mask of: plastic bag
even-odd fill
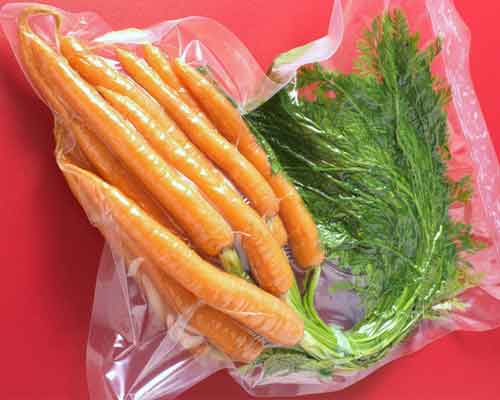
[[[318,61],[329,67],[349,71],[356,52],[355,44],[362,31],[373,18],[386,10],[399,7],[408,15],[412,29],[420,32],[424,44],[439,35],[443,40],[445,50],[434,65],[435,73],[446,78],[453,90],[453,103],[449,111],[449,121],[452,133],[450,147],[453,158],[449,173],[458,175],[471,174],[474,182],[474,197],[468,206],[449,210],[454,216],[473,226],[475,236],[488,243],[488,247],[470,258],[475,270],[483,274],[480,285],[463,293],[459,298],[467,307],[444,318],[423,321],[406,340],[375,366],[356,373],[336,373],[327,377],[305,372],[274,375],[267,375],[258,369],[244,374],[230,361],[206,343],[204,339],[187,326],[198,305],[179,317],[162,302],[153,282],[142,273],[147,263],[143,258],[128,255],[123,245],[126,240],[111,217],[105,199],[99,204],[92,203],[79,186],[78,180],[86,177],[79,172],[89,168],[79,155],[71,134],[56,124],[57,160],[73,191],[85,209],[91,221],[105,232],[109,244],[103,253],[98,274],[87,353],[88,381],[92,399],[157,399],[174,397],[218,370],[225,369],[253,396],[291,396],[340,390],[358,381],[391,360],[415,351],[454,330],[483,330],[495,328],[500,324],[500,269],[498,265],[500,245],[500,168],[469,76],[468,63],[470,35],[450,0],[383,0],[351,0],[343,3],[335,1],[328,34],[323,38],[277,57],[268,76],[262,70],[250,53],[234,35],[216,22],[206,18],[194,17],[164,22],[147,29],[135,29],[113,32],[98,15],[90,13],[71,14],[63,11],[62,32],[89,40],[107,56],[105,46],[114,43],[132,45],[150,42],[158,44],[172,57],[179,56],[195,66],[207,66],[212,76],[243,112],[250,111],[269,98],[291,80],[302,65]],[[331,281],[339,278],[327,272],[321,276],[316,303],[320,312],[332,312],[348,321],[355,319],[357,310],[350,299],[344,299],[343,308],[332,310],[332,303],[326,292]],[[17,57],[20,53],[16,36],[16,19],[27,4],[18,3],[5,5],[0,13],[2,27]],[[32,22],[35,32],[53,42],[54,20],[47,16],[38,16]]]

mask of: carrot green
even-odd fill
[[[299,189],[319,228],[323,246],[330,261],[322,268],[342,268],[355,276],[353,288],[363,301],[364,317],[350,329],[324,323],[315,310],[314,297],[320,272],[318,268],[307,277],[302,294],[294,287],[287,299],[304,318],[306,333],[300,348],[266,350],[258,361],[269,372],[310,369],[329,374],[334,370],[359,370],[376,363],[410,334],[422,320],[434,314],[433,306],[453,298],[474,283],[472,271],[463,255],[481,248],[471,237],[470,227],[450,219],[448,211],[451,204],[468,201],[471,191],[466,179],[452,183],[447,177],[448,143],[447,106],[451,96],[449,88],[431,72],[431,64],[441,50],[441,40],[436,40],[423,50],[419,46],[419,34],[410,32],[406,18],[400,10],[377,17],[358,43],[359,54],[353,72],[348,74],[327,70],[319,65],[303,68],[294,81],[246,117],[254,132],[264,142],[275,167],[284,170]],[[301,96],[300,88],[313,87],[314,96]]]

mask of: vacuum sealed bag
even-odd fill
[[[234,34],[210,18],[194,17],[162,22],[149,28],[114,31],[95,13],[72,13],[42,4],[9,3],[0,10],[0,22],[23,71],[36,92],[53,113],[57,163],[79,203],[106,240],[97,279],[87,352],[88,385],[92,399],[170,399],[217,371],[226,368],[248,393],[257,396],[292,396],[343,390],[392,360],[415,351],[454,330],[484,331],[500,326],[500,168],[468,73],[470,34],[450,0],[337,0],[334,4],[327,36],[278,56],[266,74]]]

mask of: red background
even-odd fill
[[[2,219],[0,230],[0,258],[2,273],[0,283],[0,397],[10,400],[25,399],[88,399],[85,377],[85,349],[97,267],[103,241],[98,232],[89,225],[84,214],[70,193],[53,160],[52,119],[48,110],[34,95],[20,71],[4,38],[0,36],[0,191],[0,212]],[[203,15],[217,19],[239,36],[265,68],[275,55],[323,35],[327,27],[332,0],[180,0],[147,1],[99,0],[52,1],[53,4],[71,11],[93,10],[101,14],[113,27],[146,26],[163,20],[192,15]],[[487,333],[456,333],[429,346],[416,354],[394,362],[353,387],[341,392],[312,397],[316,399],[385,399],[464,399],[487,400],[500,398],[500,330]],[[500,115],[498,108],[498,92],[500,88],[500,37],[499,30],[500,1],[456,0],[456,5],[473,33],[471,68],[477,91],[499,154],[500,147]],[[185,393],[180,399],[249,398],[225,373],[219,373]]]

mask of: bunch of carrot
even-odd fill
[[[122,48],[113,47],[125,75],[75,37],[62,35],[59,29],[62,17],[54,8],[38,5],[27,7],[18,18],[19,55],[25,71],[38,93],[55,114],[57,142],[68,135],[72,136],[83,163],[59,148],[56,152],[58,162],[71,188],[91,219],[109,241],[118,239],[129,259],[140,256],[144,259],[141,269],[155,287],[164,302],[180,314],[192,311],[189,324],[212,344],[235,361],[250,362],[260,354],[265,340],[275,344],[290,346],[297,344],[303,336],[303,321],[281,298],[293,285],[294,275],[282,246],[288,243],[299,266],[305,269],[321,264],[323,257],[316,227],[296,190],[284,176],[272,172],[266,153],[258,144],[239,113],[227,99],[204,75],[180,60],[170,61],[158,47],[148,44],[141,48],[144,58]],[[57,49],[32,31],[28,18],[39,14],[52,15],[56,22]],[[241,250],[248,261],[252,278],[245,271],[240,258]],[[235,241],[238,236],[242,250],[236,249]],[[218,259],[222,269],[214,265]]]

